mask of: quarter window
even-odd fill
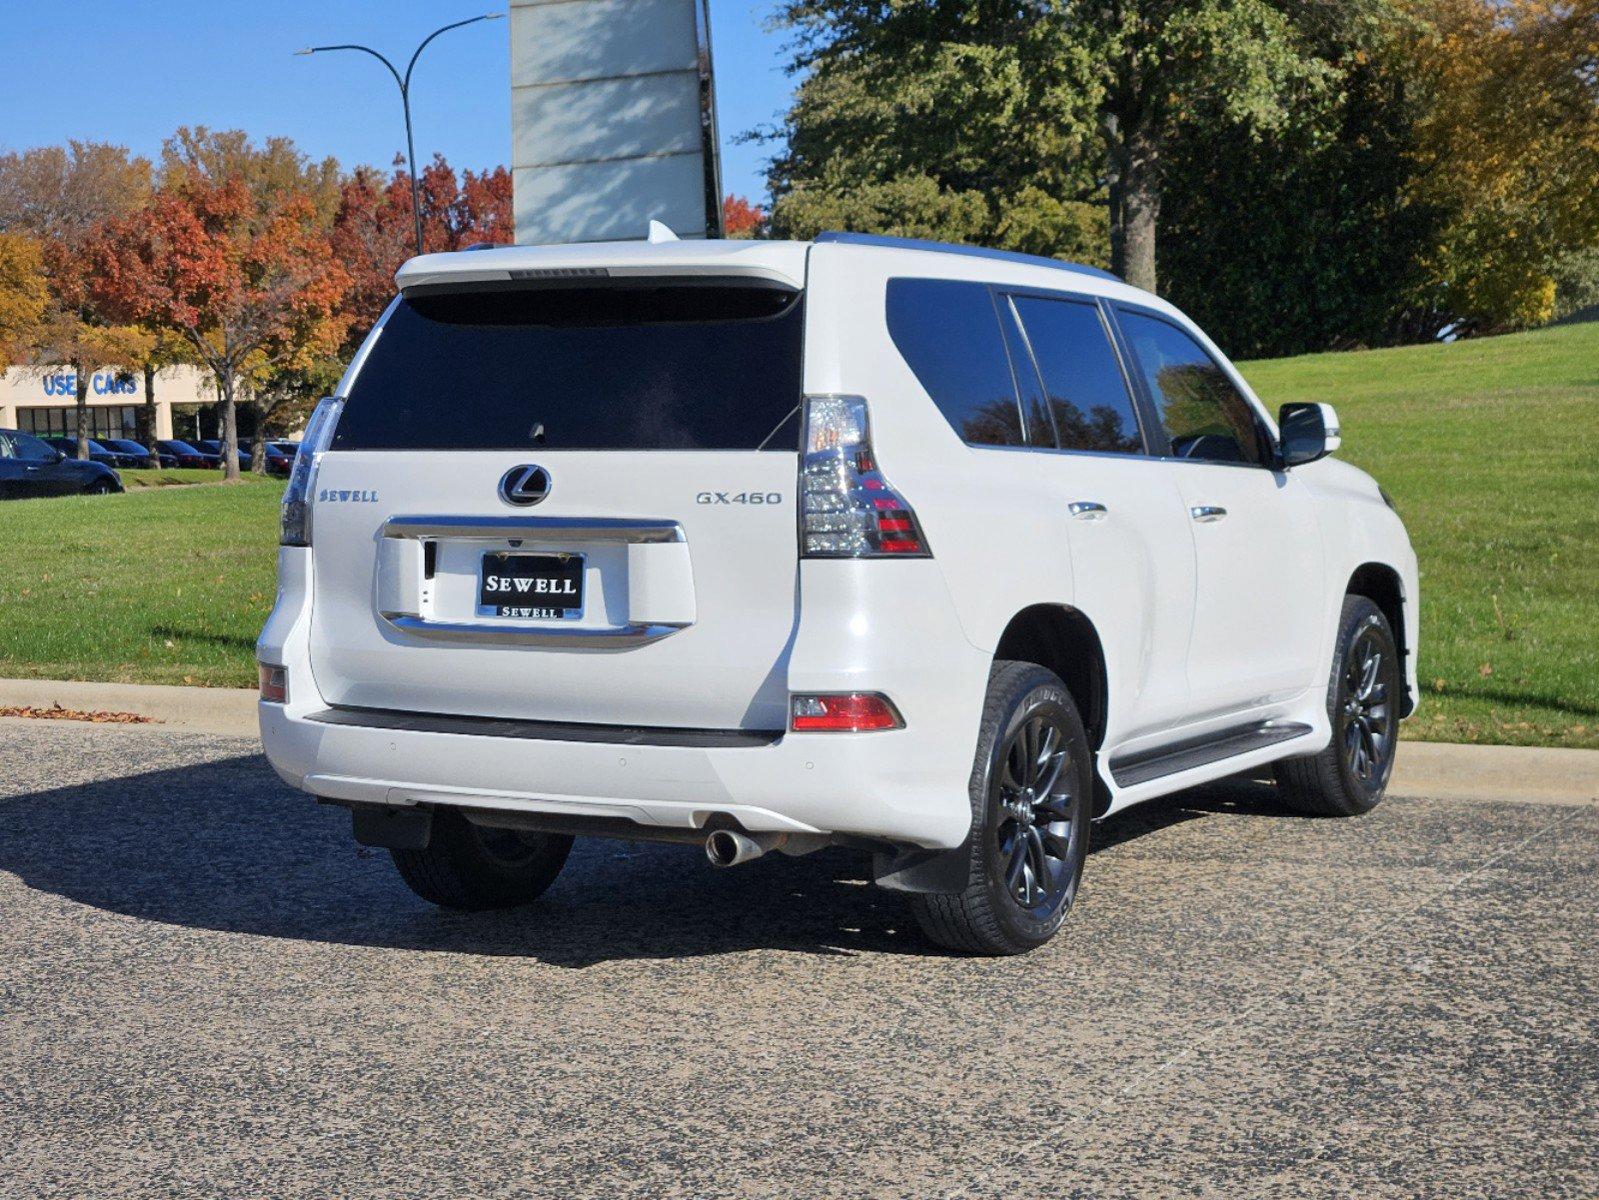
[[[1037,364],[1054,421],[1060,449],[1141,454],[1144,447],[1134,405],[1097,305],[1087,302],[1020,296],[1012,298]]]
[[[1139,370],[1148,387],[1175,457],[1215,462],[1259,465],[1265,461],[1260,430],[1254,409],[1203,347],[1179,327],[1159,318],[1123,309],[1119,311],[1121,324]]]
[[[893,343],[949,423],[968,444],[1012,446],[1024,445],[1020,409],[994,303],[987,285],[972,282],[917,279],[891,279],[887,288],[887,324]]]

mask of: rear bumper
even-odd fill
[[[964,839],[971,817],[963,786],[951,787],[949,756],[913,729],[861,734],[788,734],[766,744],[691,746],[490,736],[326,722],[315,712],[297,715],[280,704],[259,705],[263,743],[273,767],[290,785],[333,801],[398,806],[435,804],[631,822],[642,830],[700,830],[718,818],[731,818],[749,832],[848,835],[932,848],[954,847]]]
[[[697,830],[718,816],[730,817],[750,832],[846,835],[934,849],[960,846],[971,824],[968,788],[990,658],[961,635],[946,591],[932,561],[883,564],[819,561],[802,564],[803,615],[784,666],[788,692],[881,691],[891,698],[907,721],[904,729],[855,734],[817,733],[758,736],[749,744],[667,745],[590,738],[489,735],[439,727],[445,715],[430,729],[387,727],[405,722],[318,719],[329,708],[312,670],[309,643],[314,582],[306,549],[287,546],[280,551],[278,600],[257,645],[260,660],[286,666],[290,704],[259,705],[263,747],[276,772],[292,786],[334,801],[387,805],[438,804],[627,821],[668,830]]]

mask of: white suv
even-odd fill
[[[1094,818],[1194,784],[1273,764],[1285,801],[1310,813],[1359,814],[1379,801],[1392,767],[1399,721],[1416,703],[1417,566],[1401,521],[1371,477],[1332,458],[1339,430],[1328,405],[1287,405],[1275,423],[1213,344],[1171,305],[1096,270],[1028,256],[835,233],[810,243],[705,241],[507,248],[419,257],[400,270],[398,297],[312,419],[285,499],[278,602],[260,639],[262,741],[284,780],[352,812],[356,838],[390,848],[405,882],[426,899],[464,909],[527,903],[552,883],[576,834],[699,842],[716,865],[840,844],[872,852],[876,882],[909,893],[925,931],[946,947],[1018,953],[1050,939],[1074,898]]]

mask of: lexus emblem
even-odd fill
[[[551,483],[549,473],[539,465],[523,464],[512,468],[504,474],[499,484],[499,494],[507,503],[518,506],[529,506],[537,504],[544,500],[550,491]]]

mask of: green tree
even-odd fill
[[[780,236],[809,236],[829,226],[974,243],[1107,262],[1102,185],[1094,156],[1094,82],[1081,56],[1064,55],[1052,30],[1040,20],[1041,6],[1027,3],[846,3],[820,0],[786,5],[781,15],[794,31],[794,67],[805,75],[782,129],[762,136],[784,143],[771,168],[773,232]]]
[[[1315,9],[1246,0],[792,0],[779,13],[796,34],[794,68],[806,73],[784,126],[788,149],[773,165],[774,223],[799,230],[819,211],[878,218],[878,226],[928,227],[998,244],[1063,245],[1094,225],[1076,206],[1102,198],[1107,206],[1111,267],[1135,285],[1155,290],[1157,238],[1167,152],[1185,127],[1202,122],[1213,137],[1255,136],[1286,126],[1298,108],[1336,84],[1339,68],[1316,52],[1315,26],[1363,20],[1376,0],[1335,0]]]

